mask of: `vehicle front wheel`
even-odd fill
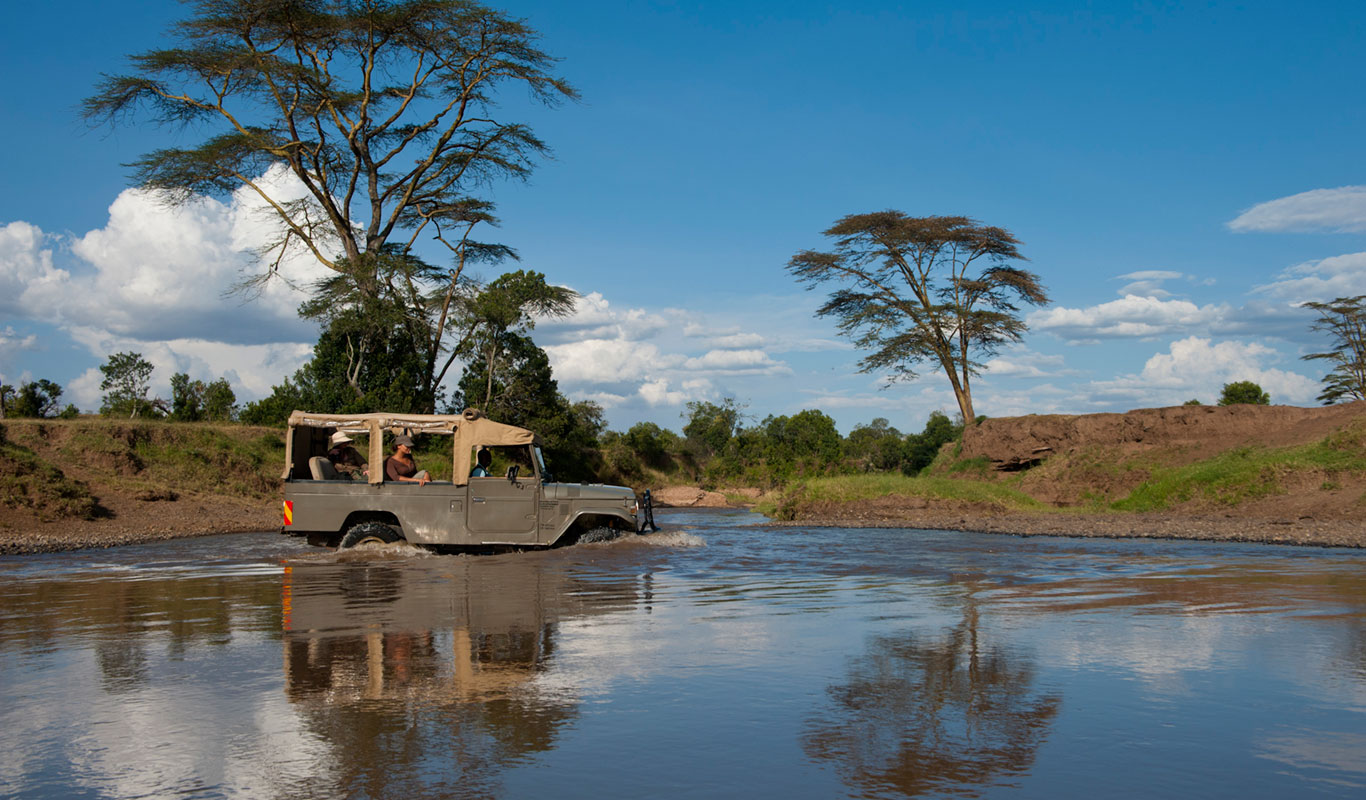
[[[341,548],[351,548],[358,545],[375,543],[382,544],[396,543],[402,539],[401,535],[390,525],[378,522],[364,522],[351,527],[344,536],[340,544]]]
[[[596,543],[612,541],[625,535],[625,531],[620,530],[609,526],[603,526],[594,528],[584,531],[578,538],[578,543]]]

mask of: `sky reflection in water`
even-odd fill
[[[1056,796],[1360,796],[1366,785],[1366,557],[1356,552],[1191,543],[1087,541],[892,530],[812,530],[751,527],[758,517],[737,512],[671,512],[663,534],[549,552],[491,557],[436,557],[402,548],[335,554],[269,534],[201,539],[75,554],[0,559],[0,795],[32,797],[232,796],[283,797],[567,796],[766,797]]]

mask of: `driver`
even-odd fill
[[[471,471],[471,477],[490,477],[489,467],[491,462],[491,451],[486,447],[481,447],[477,453],[477,464]]]

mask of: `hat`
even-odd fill
[[[332,434],[330,442],[332,446],[337,446],[354,441],[342,431],[338,430]]]
[[[405,434],[400,434],[395,437],[394,442],[395,446],[403,445],[409,447],[411,450],[414,446],[414,442],[412,438]]]

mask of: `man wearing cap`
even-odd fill
[[[431,480],[426,470],[417,470],[412,453],[414,445],[413,439],[405,434],[399,434],[394,438],[395,453],[385,460],[385,480],[405,482],[415,482],[422,486]]]
[[[339,474],[353,480],[360,476],[368,476],[368,464],[356,449],[350,444],[353,440],[342,431],[338,430],[330,438],[331,449],[327,452],[327,457]]]

